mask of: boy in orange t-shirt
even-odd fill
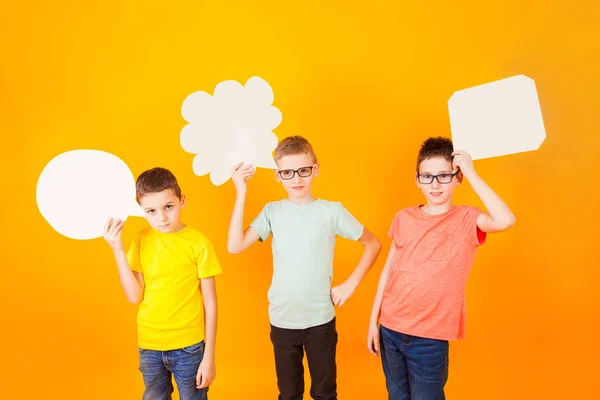
[[[418,155],[416,181],[428,204],[401,210],[395,216],[389,234],[393,241],[386,263],[382,271],[371,315],[368,338],[368,350],[376,356],[380,348],[389,400],[445,400],[444,388],[448,377],[448,341],[465,338],[465,286],[476,255],[477,247],[485,242],[487,233],[504,231],[515,223],[515,217],[504,202],[476,173],[470,155],[462,151],[454,151],[450,138],[428,138],[423,144]],[[452,205],[452,195],[465,177],[488,209],[489,214],[474,207]]]

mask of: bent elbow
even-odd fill
[[[237,254],[241,253],[241,249],[237,246],[231,245],[233,244],[228,244],[227,247],[228,252],[231,254]]]
[[[142,302],[143,298],[143,296],[128,295],[127,298],[128,301],[133,304],[138,305]]]

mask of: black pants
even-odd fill
[[[336,347],[338,338],[335,318],[328,323],[305,329],[283,329],[271,325],[271,339],[274,349],[278,387],[280,394],[278,400],[302,400],[304,391],[304,373],[303,362],[304,350],[306,352],[312,384],[310,391],[311,397],[316,400],[337,400],[336,371]]]

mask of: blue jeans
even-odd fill
[[[380,326],[380,344],[381,356],[389,400],[445,400],[444,387],[448,378],[449,354],[449,342],[440,340],[428,339],[404,334]]]
[[[203,357],[204,349],[204,342],[179,349],[168,351],[159,351],[139,349],[140,366],[139,368],[143,376],[145,386],[145,390],[143,396],[143,400],[172,400],[171,396],[173,391],[172,375],[175,379],[181,400],[206,400],[208,389],[196,389],[196,377],[198,369]]]

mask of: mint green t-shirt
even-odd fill
[[[324,324],[332,320],[336,316],[330,295],[331,283],[333,275],[333,264],[334,248],[337,236],[357,241],[362,235],[364,227],[338,202],[331,202],[319,199],[307,205],[297,205],[286,199],[266,204],[262,211],[250,225],[258,234],[263,242],[272,233],[273,272],[272,283],[268,293],[270,322],[273,326],[290,329],[303,329]]]

